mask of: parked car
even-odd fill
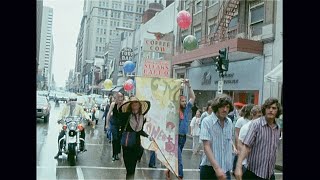
[[[67,93],[63,92],[57,92],[56,95],[56,97],[58,101],[62,101],[67,102],[68,101],[68,97],[69,97]]]
[[[47,98],[44,96],[37,95],[37,99],[36,104],[37,102],[37,108],[36,106],[37,110],[36,110],[37,112],[37,118],[43,118],[45,123],[48,122],[50,114],[51,106]]]

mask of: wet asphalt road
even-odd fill
[[[51,101],[51,109],[50,118],[48,123],[44,123],[43,119],[37,118],[37,124],[37,180],[51,180],[74,179],[82,180],[107,179],[125,179],[126,172],[122,156],[120,154],[120,160],[112,162],[112,148],[106,137],[103,126],[104,126],[104,121],[100,120],[96,126],[94,130],[91,126],[86,126],[86,147],[87,151],[79,155],[75,166],[69,166],[67,160],[62,158],[58,160],[53,159],[57,152],[57,139],[61,126],[62,125],[57,124],[57,117],[64,104],[61,103],[60,107],[54,107],[54,103]],[[199,179],[199,171],[200,155],[192,155],[192,138],[187,138],[187,139],[182,156],[183,157],[184,171],[184,179]],[[165,179],[164,171],[166,168],[161,165],[160,161],[156,161],[156,168],[149,168],[148,165],[150,155],[148,150],[145,150],[141,162],[137,164],[135,179]],[[276,179],[282,179],[282,173],[276,170]],[[100,111],[100,119],[103,113],[104,112]]]

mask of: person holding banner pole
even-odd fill
[[[188,132],[188,117],[195,100],[195,96],[194,92],[191,87],[190,83],[188,79],[185,79],[181,82],[187,87],[189,96],[189,101],[187,101],[186,97],[182,95],[180,95],[180,101],[179,120],[179,126],[178,145],[178,179],[183,179],[183,168],[182,155],[182,151],[186,141],[186,135]],[[165,173],[167,179],[170,179],[170,170],[167,169]]]

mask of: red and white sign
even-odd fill
[[[148,77],[170,77],[170,61],[168,60],[155,60],[145,59],[143,71],[143,76]]]

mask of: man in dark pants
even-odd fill
[[[115,101],[110,104],[110,106],[106,119],[106,123],[105,128],[108,129],[109,129],[110,126],[110,130],[112,135],[112,146],[113,150],[112,161],[119,160],[119,158],[118,154],[120,153],[121,149],[120,141],[121,135],[120,131],[121,131],[120,127],[120,123],[119,110],[120,105],[123,103],[124,97],[122,93],[119,92],[116,94]],[[109,127],[109,123],[110,121],[110,125]]]
[[[110,106],[110,104],[108,103],[105,108],[104,115],[103,113],[102,119],[105,119],[104,127],[106,127],[107,120],[106,119]],[[110,129],[104,128],[104,130],[107,134],[107,138],[109,141],[110,144],[112,139],[111,135],[112,137]],[[110,128],[110,124],[109,122],[109,126]]]

